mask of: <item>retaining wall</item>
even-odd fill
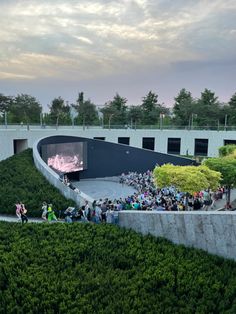
[[[202,249],[210,253],[236,260],[236,212],[205,212],[201,211],[197,212],[157,212],[135,211],[123,211],[119,213],[119,224],[121,227],[130,228],[145,235],[150,234],[159,237],[163,237],[177,244],[182,244],[191,247]]]
[[[58,174],[51,169],[42,159],[39,153],[37,148],[38,142],[36,142],[33,146],[33,153],[34,163],[37,169],[44,175],[46,179],[62,193],[67,199],[71,199],[75,201],[77,205],[79,205],[80,206],[84,204],[86,199],[90,204],[92,204],[93,200],[91,197],[86,194],[82,192],[77,192],[72,189],[64,184],[60,179]]]

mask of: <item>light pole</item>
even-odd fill
[[[194,118],[195,117],[197,117],[197,114],[192,113],[191,120],[191,129],[193,129],[194,125],[193,126]]]
[[[104,116],[103,111],[102,113],[99,109],[98,114],[99,120],[101,121],[102,129],[104,126]]]
[[[110,131],[111,119],[114,114],[110,114],[109,119],[109,129]]]
[[[224,130],[227,131],[227,115],[226,113],[225,117]]]
[[[5,129],[6,127],[7,129],[7,112],[5,109],[4,114]]]
[[[78,113],[75,108],[71,106],[70,109],[70,116],[72,124],[72,128],[74,128],[74,121],[75,119],[78,115]]]
[[[43,121],[43,114],[44,113],[40,112],[40,125],[42,129]]]
[[[160,128],[162,131],[163,127],[163,119],[165,116],[165,114],[161,113],[160,114]]]

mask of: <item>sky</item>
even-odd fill
[[[84,97],[101,106],[114,97],[116,93],[127,99],[128,105],[140,105],[144,96],[151,90],[157,94],[159,102],[169,107],[173,105],[174,99],[182,87],[191,92],[193,97],[198,98],[206,87],[214,91],[220,102],[227,102],[236,91],[236,0],[230,0],[97,0],[0,0],[0,92],[6,95],[29,94],[37,98],[46,109],[53,99],[60,96],[71,103],[75,103],[79,92],[84,92]]]

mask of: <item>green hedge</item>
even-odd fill
[[[41,207],[43,201],[52,202],[54,209],[62,210],[69,206],[75,205],[73,201],[65,199],[56,188],[52,186],[36,168],[33,163],[32,150],[28,149],[23,152],[0,162],[0,196],[1,194],[0,203],[0,213],[9,214],[15,214],[15,203],[18,201],[22,201],[28,210],[28,215],[34,217],[41,216]]]
[[[112,225],[74,224],[32,224],[24,225],[13,223],[0,222],[0,313],[76,313],[144,313],[236,313],[236,263],[214,256],[209,255],[201,250],[189,249],[182,246],[176,246],[163,239],[156,239],[150,236],[142,236],[132,231],[124,230]]]

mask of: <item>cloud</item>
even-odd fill
[[[75,36],[73,37],[80,41],[84,42],[84,43],[92,45],[93,43],[90,39],[82,36]]]
[[[179,62],[206,62],[213,59],[223,61],[236,54],[235,27],[236,2],[232,0],[217,0],[213,1],[199,0],[178,1],[168,0],[129,0],[107,1],[103,0],[81,1],[44,0],[40,1],[33,0],[23,1],[12,0],[0,2],[0,35],[1,39],[0,66],[0,78],[5,78],[7,72],[23,78],[32,79],[51,77],[76,80],[100,77],[131,72],[145,67],[168,68]]]

